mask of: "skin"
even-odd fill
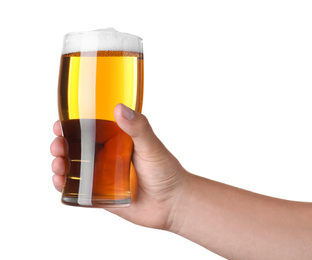
[[[119,127],[132,137],[134,144],[133,162],[137,175],[137,186],[136,197],[129,208],[107,208],[107,210],[133,223],[147,227],[166,230],[178,234],[228,259],[299,259],[303,260],[312,258],[312,203],[288,201],[265,196],[213,181],[187,172],[156,136],[145,116],[129,109],[120,103],[114,110],[115,118]],[[56,189],[61,192],[64,184],[64,177],[69,168],[68,150],[66,141],[62,135],[60,124],[58,120],[54,125],[53,130],[57,137],[51,144],[51,154],[56,157],[52,162],[53,182]]]

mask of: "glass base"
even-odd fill
[[[75,197],[76,198],[70,197],[62,196],[62,203],[66,205],[82,207],[100,208],[117,207],[129,207],[131,203],[131,198],[118,200],[100,199],[93,199],[91,200],[87,199],[83,199]]]

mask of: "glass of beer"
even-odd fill
[[[70,168],[67,174],[62,196],[62,202],[67,205],[90,207],[116,207],[127,206],[131,204],[130,187],[130,178],[131,160],[133,149],[133,143],[131,138],[119,128],[114,117],[114,109],[117,104],[122,103],[133,110],[141,112],[143,97],[143,47],[141,38],[127,33],[121,33],[113,29],[106,29],[93,31],[68,33],[64,36],[64,40],[61,59],[58,92],[58,100],[59,116],[64,136],[68,144],[68,155],[70,162]]]

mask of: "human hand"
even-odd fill
[[[138,186],[137,187],[136,196],[129,208],[107,208],[107,210],[119,216],[136,224],[153,228],[164,229],[169,230],[173,221],[175,206],[178,200],[186,178],[188,174],[183,168],[178,161],[166,148],[156,136],[145,116],[137,112],[133,111],[121,104],[116,106],[114,113],[117,123],[122,130],[132,137],[134,144],[134,150],[132,159],[137,175]],[[53,181],[55,187],[58,191],[62,191],[65,179],[65,174],[68,172],[70,163],[67,155],[68,151],[66,139],[62,135],[61,126],[58,120],[54,125],[53,130],[57,136],[51,145],[51,154],[56,157],[52,163],[52,171],[54,172]]]

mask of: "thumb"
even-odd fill
[[[138,112],[132,110],[126,106],[122,104],[118,104],[115,108],[114,113],[115,119],[119,127],[131,137],[134,143],[135,148],[136,152],[147,154],[152,154],[159,151],[164,149],[163,145],[154,133],[146,117]]]

